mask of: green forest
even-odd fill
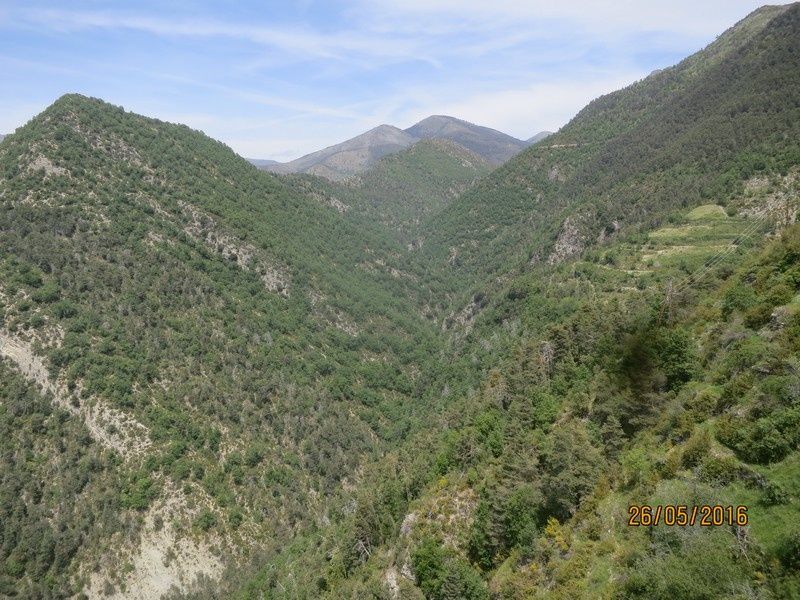
[[[449,600],[554,598],[775,599],[800,597],[800,92],[800,5],[761,8],[681,63],[592,102],[556,133],[496,168],[456,143],[424,139],[345,182],[260,171],[225,145],[187,127],[150,119],[94,98],[68,93],[0,143],[0,596],[12,598],[166,597],[172,600],[348,598]],[[710,525],[629,524],[632,506],[745,507],[746,520]]]

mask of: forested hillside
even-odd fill
[[[381,455],[385,445],[402,438],[426,411],[426,385],[419,364],[437,352],[437,337],[413,305],[415,282],[391,266],[400,249],[385,234],[364,224],[355,226],[315,198],[306,197],[197,132],[137,116],[95,100],[67,95],[7,140],[0,153],[2,211],[0,219],[3,325],[0,350],[9,360],[6,370],[16,366],[67,412],[38,417],[44,424],[71,413],[79,439],[94,440],[100,458],[70,458],[76,479],[94,480],[92,472],[112,463],[117,488],[102,514],[114,524],[104,537],[91,528],[64,541],[52,522],[39,537],[15,533],[42,524],[39,512],[28,510],[3,521],[4,585],[28,594],[48,573],[56,596],[77,589],[70,576],[88,577],[97,562],[102,578],[97,585],[114,589],[128,577],[112,552],[114,527],[119,527],[137,565],[136,535],[145,540],[155,502],[181,489],[179,502],[188,506],[170,533],[177,548],[184,537],[202,549],[211,539],[219,556],[246,553],[258,538],[281,540],[325,517],[328,508],[311,500],[339,488],[363,462]],[[55,511],[67,492],[25,468],[20,476],[4,471],[4,505],[11,511],[23,493],[45,512]],[[58,426],[45,424],[37,446],[58,443]],[[90,506],[81,506],[91,521],[102,515]]]
[[[799,160],[798,131],[800,115],[796,101],[800,91],[797,45],[797,8],[764,7],[728,31],[706,49],[627,88],[593,101],[559,132],[515,157],[422,227],[422,261],[450,267],[456,286],[473,286],[518,265],[558,262],[577,255],[600,237],[605,239],[659,224],[687,209],[710,200],[722,204],[742,193],[744,182],[763,171],[786,173]]]
[[[439,139],[425,139],[414,144],[407,149],[384,157],[362,174],[339,184],[308,176],[298,175],[288,178],[302,192],[318,196],[324,202],[356,221],[379,223],[405,248],[418,244],[417,235],[421,224],[429,217],[438,213],[452,201],[478,182],[481,177],[491,172],[492,166],[480,156],[453,142]]]
[[[465,295],[465,306],[442,315],[444,328],[452,332],[452,367],[476,383],[465,395],[440,386],[447,399],[432,429],[410,439],[362,491],[345,531],[304,552],[304,564],[288,558],[282,569],[297,576],[317,560],[329,562],[324,581],[296,583],[292,593],[314,595],[314,586],[334,597],[482,598],[579,597],[683,598],[736,597],[783,598],[797,596],[798,430],[794,413],[797,400],[797,228],[778,233],[797,218],[797,106],[798,6],[763,9],[722,36],[714,45],[676,67],[593,103],[559,133],[507,163],[428,221],[422,245],[409,258],[440,299],[442,290]],[[748,527],[627,527],[628,505],[747,505]],[[257,577],[244,595],[285,582],[280,568]],[[641,106],[641,112],[609,109],[627,103]]]
[[[762,8],[682,63],[591,103],[563,128],[496,169],[452,141],[426,140],[376,162],[356,179],[338,184],[314,176],[267,174],[200,132],[136,115],[95,99],[67,94],[0,144],[0,595],[21,598],[426,598],[430,600],[560,598],[790,598],[800,596],[800,322],[800,5]],[[740,519],[717,526],[628,525],[630,505],[731,506]]]
[[[527,143],[523,141],[493,129],[477,125],[455,118],[442,115],[433,115],[406,129],[406,132],[417,138],[424,139],[435,139],[451,141],[479,155],[492,165],[499,165],[507,161],[526,147]]]
[[[453,145],[462,150],[455,152],[463,155],[465,150],[470,154],[467,162],[474,162],[477,154],[478,160],[492,166],[501,165],[534,141],[525,142],[490,128],[480,126],[451,117],[438,115],[429,117],[404,130],[390,125],[381,125],[345,141],[285,163],[250,159],[252,163],[265,170],[280,174],[297,173],[309,174],[335,182],[344,182],[372,169],[384,157],[390,157],[420,142],[425,142],[412,156],[398,159],[402,163],[408,161],[412,176],[417,176],[413,168],[421,165],[422,152],[432,152],[431,142],[437,142],[439,148],[445,151]],[[386,171],[387,165],[384,161],[383,166],[377,169]],[[400,191],[408,195],[409,191]]]
[[[797,209],[800,6],[764,8],[722,36],[714,45],[675,67],[589,105],[564,129],[501,167],[429,221],[417,264],[447,265],[433,289],[470,289],[465,307],[444,321],[454,335],[454,354],[480,366],[481,383],[468,394],[452,400],[437,421],[439,440],[416,441],[429,458],[427,484],[398,512],[388,501],[396,484],[386,482],[354,521],[373,553],[330,597],[523,598],[791,598],[800,594],[797,517],[800,506],[798,392],[798,246]],[[699,505],[747,506],[748,526],[702,527],[628,526],[629,506]]]

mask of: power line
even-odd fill
[[[729,256],[740,248],[742,242],[750,238],[759,231],[767,218],[766,214],[756,218],[755,222],[751,223],[743,232],[736,236],[733,242],[723,250],[719,251],[704,263],[704,266],[683,278],[674,288],[674,292],[678,293],[683,291],[693,284],[698,282],[703,277],[714,268],[720,264]]]
[[[739,249],[742,242],[748,239],[760,230],[762,225],[766,222],[768,214],[765,212],[755,218],[754,222],[748,225],[746,229],[738,235],[729,246],[718,252],[705,262],[703,266],[694,272],[687,275],[675,285],[671,280],[667,285],[666,296],[659,314],[659,322],[662,320],[664,312],[668,305],[671,305],[672,297],[687,290],[690,286],[697,283],[713,269],[723,262],[726,258]]]

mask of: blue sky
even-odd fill
[[[448,114],[526,138],[541,130],[561,127],[589,100],[639,79],[655,69],[668,66],[702,47],[762,3],[745,0],[595,1],[489,0],[359,0],[337,2],[127,1],[13,2],[0,0],[0,133],[13,131],[64,93],[77,92],[94,96],[143,114],[189,125],[227,143],[243,156],[287,160],[343,140],[384,122],[405,127],[430,114]]]

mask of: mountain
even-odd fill
[[[729,202],[745,193],[748,181],[764,169],[786,170],[795,162],[797,147],[794,135],[800,122],[795,102],[800,84],[795,72],[794,41],[790,33],[796,8],[764,7],[723,34],[710,46],[669,69],[665,69],[626,88],[594,100],[544,144],[531,146],[475,185],[464,196],[421,225],[420,235],[425,243],[418,258],[448,265],[452,276],[471,282],[530,264],[558,262],[578,254],[595,239],[660,224],[677,211],[714,201]]]
[[[265,169],[270,166],[280,164],[279,161],[272,160],[266,159],[255,159],[249,158],[248,161],[255,166],[262,169]]]
[[[442,138],[429,138],[416,143],[407,149],[385,157],[355,179],[353,186],[360,192],[359,197],[363,200],[355,205],[390,229],[404,233],[403,241],[409,243],[420,223],[428,216],[436,213],[476,183],[479,178],[489,173],[493,167],[491,163],[478,154],[469,150],[457,143]]]
[[[428,485],[401,510],[381,509],[397,482],[386,478],[353,521],[353,538],[369,544],[370,554],[332,596],[365,597],[372,590],[426,598],[673,598],[725,597],[792,598],[799,594],[800,422],[797,418],[800,317],[800,229],[796,199],[800,170],[800,4],[759,9],[699,53],[636,84],[592,102],[544,145],[531,146],[423,223],[423,245],[411,255],[437,297],[457,289],[467,290],[442,324],[453,332],[451,356],[481,366],[481,382],[468,395],[453,399],[432,429],[442,428],[435,450],[418,439],[416,454],[430,454]],[[696,518],[724,506],[731,518]]]
[[[0,142],[4,141],[3,140],[6,136],[2,134],[0,134]]]
[[[385,155],[401,150],[413,144],[417,139],[397,128],[389,125],[381,125],[344,142],[304,156],[289,162],[268,165],[264,168],[276,173],[308,173],[324,177],[331,180],[341,180],[361,172]]]
[[[545,144],[532,145],[497,168],[453,140],[425,139],[379,159],[342,183],[309,174],[277,175],[263,172],[201,132],[129,113],[98,100],[68,94],[0,144],[0,505],[0,596],[28,598],[409,598],[437,600],[507,598],[794,598],[800,590],[800,227],[797,223],[800,159],[800,4],[761,8],[686,61],[591,103]]]
[[[475,125],[462,120],[447,116],[437,115],[429,117],[404,130],[415,138],[426,139],[434,138],[450,140],[459,144],[481,156],[492,164],[499,165],[505,162],[526,147],[526,143],[513,137],[490,128]]]
[[[306,173],[320,176],[333,181],[341,181],[363,172],[384,156],[398,152],[412,145],[421,139],[439,139],[454,142],[475,153],[494,166],[501,164],[527,146],[527,143],[492,129],[479,126],[447,116],[431,116],[404,130],[388,125],[382,125],[344,142],[307,155],[286,163],[278,163],[274,161],[251,161],[259,167],[279,174],[296,173]]]
[[[394,266],[403,248],[368,222],[353,223],[338,212],[250,165],[223,145],[187,128],[141,117],[94,99],[68,94],[16,132],[0,148],[0,262],[2,299],[0,413],[4,456],[11,457],[0,470],[2,592],[31,597],[126,589],[142,598],[158,597],[174,584],[184,588],[202,574],[216,578],[241,550],[274,553],[327,512],[312,499],[334,496],[346,478],[423,422],[427,407],[422,358],[438,344],[436,330],[416,309],[417,285]]]
[[[439,139],[430,139],[417,142],[408,148],[383,157],[365,171],[342,183],[331,182],[307,175],[300,175],[290,178],[302,193],[316,194],[321,201],[352,218],[365,219],[370,222],[379,223],[405,246],[413,244],[420,224],[427,216],[437,213],[494,168],[482,157],[451,141]]]
[[[547,131],[541,131],[525,141],[530,145],[534,144],[554,134],[553,132]]]

